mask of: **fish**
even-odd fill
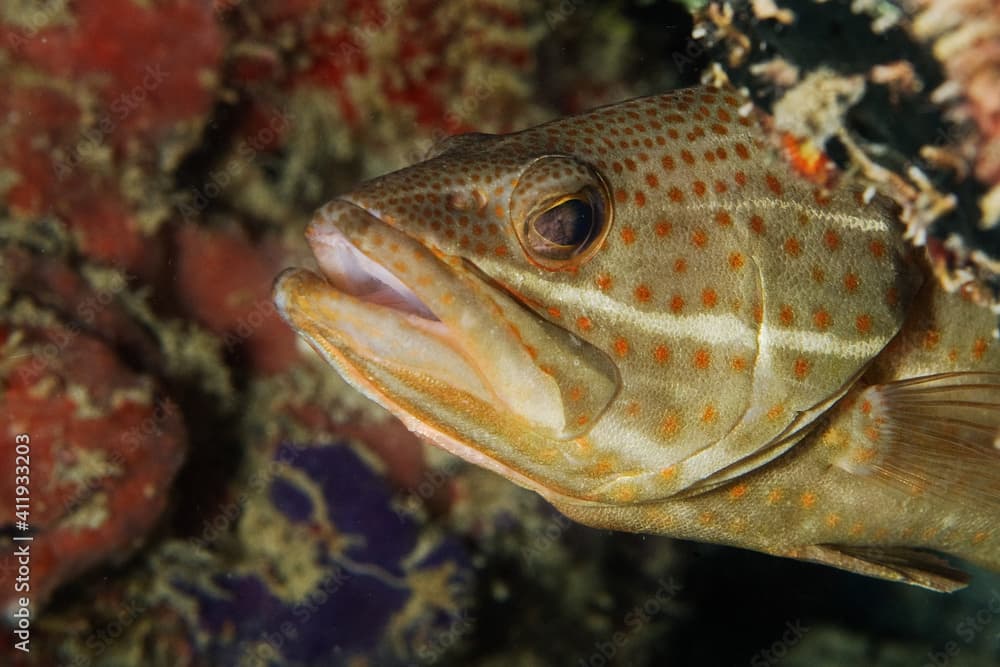
[[[764,115],[731,87],[698,86],[614,104],[509,134],[463,134],[442,139],[421,162],[362,183],[321,207],[305,231],[319,270],[289,267],[275,280],[274,301],[281,315],[349,384],[396,416],[420,438],[539,494],[567,517],[589,526],[735,546],[945,592],[964,587],[970,577],[946,555],[1000,571],[1000,356],[994,315],[963,292],[949,293],[934,278],[924,253],[904,241],[892,207],[847,172],[825,180],[806,174],[782,149]]]

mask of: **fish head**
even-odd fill
[[[739,100],[711,89],[627,102],[509,135],[462,135],[442,141],[425,161],[367,182],[321,208],[306,232],[322,275],[298,268],[287,271],[276,281],[275,300],[280,313],[352,385],[399,417],[412,431],[451,452],[562,503],[625,504],[658,500],[755,456],[769,444],[786,438],[839,395],[899,325],[893,313],[872,322],[881,338],[849,354],[803,355],[834,341],[782,332],[782,306],[767,299],[769,288],[788,287],[782,301],[793,304],[804,321],[813,316],[804,306],[833,296],[838,286],[803,285],[790,273],[779,248],[764,247],[744,203],[756,201],[777,222],[765,200],[770,181],[742,156],[762,143],[738,117]],[[682,113],[699,103],[709,118]],[[711,123],[726,132],[698,136]],[[759,187],[744,187],[752,174]]]

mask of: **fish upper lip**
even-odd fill
[[[316,217],[307,229],[306,236],[322,273],[332,287],[366,302],[384,306],[428,320],[439,321],[431,306],[424,301],[403,281],[381,263],[362,252],[337,226],[335,222],[321,214]],[[330,206],[349,206],[359,210],[378,224],[388,225],[381,217],[366,208],[346,199],[337,199],[322,209],[327,212]]]

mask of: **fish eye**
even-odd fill
[[[593,187],[555,203],[549,208],[530,218],[528,222],[525,236],[529,250],[541,257],[551,260],[567,260],[585,251],[596,237],[595,232],[598,228],[598,220],[603,218],[603,201]]]
[[[554,155],[539,158],[523,172],[512,194],[510,212],[513,225],[525,254],[532,263],[547,270],[571,270],[589,259],[600,246],[610,227],[612,212],[604,181],[590,165],[573,157]]]

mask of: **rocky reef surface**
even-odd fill
[[[708,73],[729,78],[769,111],[805,168],[819,151],[842,168],[860,170],[898,203],[911,239],[928,247],[942,281],[995,305],[1000,131],[998,9],[988,0],[880,2],[584,2],[580,0],[80,0],[12,1],[0,4],[0,433],[0,497],[13,509],[15,437],[30,434],[31,500],[26,529],[6,509],[1,519],[0,596],[6,615],[0,663],[15,665],[564,665],[745,664],[756,665],[995,665],[1000,659],[1000,577],[979,571],[967,590],[947,596],[730,549],[593,530],[570,523],[525,490],[431,449],[343,384],[277,317],[270,300],[271,281],[283,266],[310,262],[301,231],[316,206],[360,181],[417,160],[441,137],[465,131],[506,132],[588,107],[695,83]],[[30,575],[30,654],[16,648],[19,566],[10,537],[33,535]]]

